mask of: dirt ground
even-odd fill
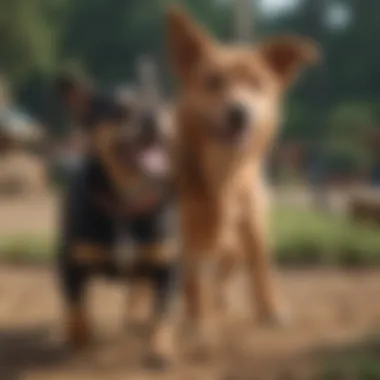
[[[289,300],[294,316],[293,324],[283,329],[263,328],[247,317],[242,307],[243,315],[226,323],[223,329],[223,340],[213,357],[203,361],[190,356],[182,349],[172,370],[164,372],[153,372],[142,365],[144,342],[144,336],[126,332],[122,325],[124,289],[120,284],[95,283],[90,298],[95,333],[94,346],[82,353],[71,353],[62,345],[60,301],[54,274],[50,268],[19,268],[2,266],[0,270],[0,380],[24,379],[29,380],[95,380],[99,379],[116,380],[122,379],[135,380],[237,380],[308,379],[310,368],[322,357],[331,355],[342,346],[349,345],[375,331],[380,325],[380,271],[346,272],[320,270],[306,271],[284,271],[281,280],[282,288]],[[238,297],[242,301],[240,305],[245,305],[244,297]],[[245,294],[237,289],[236,294]]]
[[[0,380],[151,380],[233,380],[310,379],[310,369],[325,357],[333,355],[343,346],[354,344],[380,328],[380,271],[345,272],[320,270],[306,271],[284,271],[281,280],[283,291],[289,301],[294,317],[293,324],[283,330],[259,327],[254,320],[247,318],[246,298],[239,295],[244,294],[237,286],[234,294],[239,294],[235,299],[241,307],[242,315],[224,324],[222,332],[223,340],[211,359],[205,361],[197,360],[189,355],[182,341],[176,363],[171,371],[153,372],[143,366],[144,334],[132,334],[123,328],[124,300],[125,289],[119,284],[96,282],[91,293],[91,308],[94,326],[94,344],[82,354],[69,352],[62,342],[61,304],[54,273],[50,268],[0,267]],[[42,197],[0,199],[0,238],[14,234],[36,234],[50,232],[55,227],[57,198],[50,195]]]
[[[59,201],[57,195],[49,194],[36,195],[20,197],[19,196],[9,197],[0,196],[0,237],[7,237],[20,234],[29,236],[49,233],[53,230],[56,224],[56,217]]]

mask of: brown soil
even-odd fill
[[[58,203],[57,197],[53,194],[47,193],[46,194],[22,196],[17,195],[0,196],[0,238],[4,237],[24,235],[28,236],[35,235],[46,235],[52,232],[56,224],[56,215]]]
[[[123,302],[123,288],[118,284],[96,283],[91,294],[91,305],[96,339],[91,348],[82,353],[71,353],[62,345],[61,322],[61,305],[55,277],[52,271],[47,269],[2,267],[0,271],[0,380],[20,379],[31,380],[95,380],[99,379],[114,380],[122,379],[135,380],[231,380],[308,379],[311,367],[323,356],[331,355],[342,346],[349,345],[375,331],[380,322],[380,271],[353,272],[324,271],[285,271],[282,277],[283,289],[289,300],[295,317],[292,325],[283,329],[263,328],[243,317],[228,322],[223,330],[223,341],[214,356],[205,361],[189,357],[184,351],[171,371],[157,372],[143,367],[144,336],[129,334],[122,328]]]

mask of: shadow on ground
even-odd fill
[[[46,327],[37,326],[28,329],[6,330],[0,331],[0,380],[13,380],[20,379],[23,374],[28,372],[29,370],[54,367],[68,360],[69,354],[67,350],[63,346],[53,342],[49,338],[49,329]]]

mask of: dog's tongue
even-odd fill
[[[166,156],[161,148],[157,146],[155,146],[144,149],[138,153],[138,160],[143,169],[147,175],[154,177],[163,177],[167,174],[168,170],[168,161]]]

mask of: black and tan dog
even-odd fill
[[[62,221],[62,244],[60,252],[59,267],[67,309],[67,337],[70,343],[76,347],[84,346],[89,340],[90,334],[84,299],[89,278],[94,274],[116,275],[118,270],[113,252],[121,226],[130,237],[137,251],[137,260],[129,274],[133,284],[142,279],[151,281],[154,291],[155,309],[150,348],[155,358],[166,358],[171,348],[172,334],[171,313],[175,290],[176,264],[177,257],[166,218],[172,204],[161,130],[163,121],[161,109],[150,104],[136,94],[126,96],[118,92],[100,93],[91,86],[67,76],[58,79],[57,87],[58,92],[72,118],[84,127],[88,141],[88,149],[82,166],[74,176],[68,190]]]

